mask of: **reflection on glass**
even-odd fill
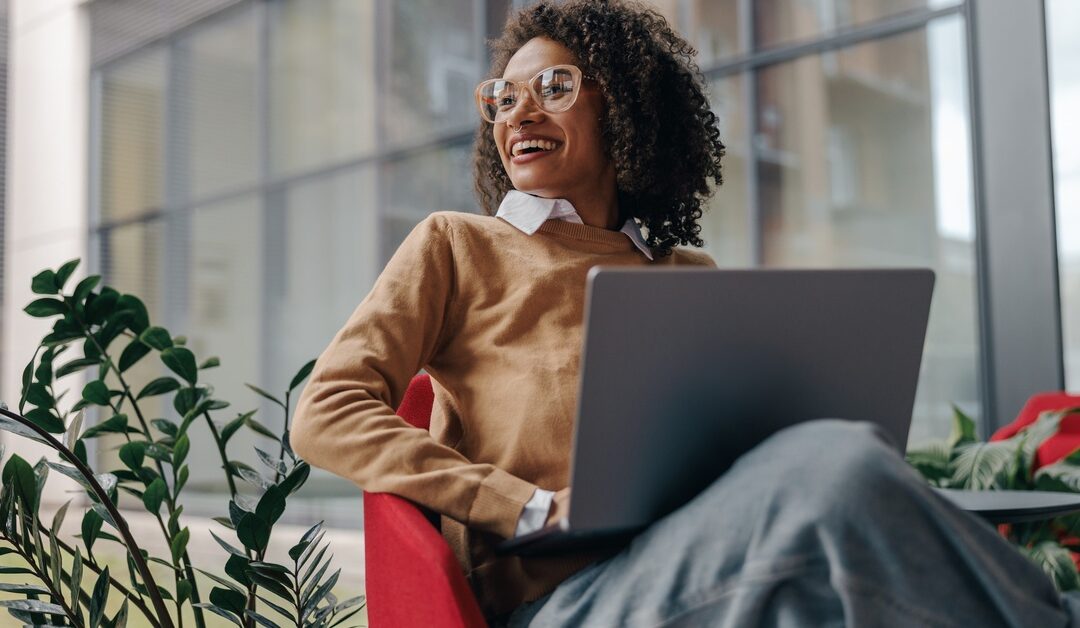
[[[162,48],[152,47],[143,50],[101,71],[100,154],[97,158],[101,166],[100,194],[101,218],[106,222],[126,219],[161,208],[163,204],[163,129],[165,110],[165,54]]]
[[[171,139],[176,143],[175,150],[185,155],[189,181],[178,181],[185,195],[181,202],[196,201],[210,195],[253,183],[258,173],[257,65],[258,33],[253,4],[245,9],[220,21],[214,21],[178,41],[174,53],[174,61],[179,82],[176,86],[177,132]]]
[[[262,273],[263,249],[261,215],[256,197],[248,197],[194,209],[190,217],[190,256],[187,287],[188,315],[187,329],[188,345],[200,361],[215,355],[220,358],[221,367],[200,373],[200,377],[215,388],[215,397],[229,401],[235,407],[225,411],[230,418],[238,413],[259,407],[259,401],[244,383],[263,384],[263,359],[266,354],[261,342],[262,322],[264,318]],[[191,452],[191,481],[193,486],[214,486],[224,491],[225,483],[218,452],[212,448]],[[255,464],[253,445],[263,447],[248,430],[240,430],[230,443],[230,455],[236,454],[237,458]],[[195,421],[191,429],[206,431],[191,437],[193,442],[213,442],[205,421]],[[265,424],[274,425],[270,417],[259,416]]]
[[[711,82],[709,97],[713,110],[718,117],[722,140],[727,148],[723,161],[723,184],[716,190],[703,214],[701,236],[705,242],[704,251],[710,254],[720,267],[732,267],[753,265],[752,232],[748,218],[749,201],[747,188],[749,156],[749,145],[745,125],[745,102],[744,98],[746,79],[742,74]]]
[[[270,79],[271,99],[269,105],[272,167],[275,173],[288,173],[336,163],[372,150],[375,145],[375,3],[349,0],[291,0],[267,4],[270,14]]]
[[[1046,5],[1050,74],[1050,84],[1056,206],[1060,282],[1067,390],[1080,391],[1080,145],[1077,141],[1080,136],[1080,118],[1076,117],[1080,109],[1080,39],[1076,36],[1080,21],[1080,5],[1072,0],[1048,0]]]
[[[764,261],[769,266],[930,266],[937,272],[937,280],[911,435],[912,443],[947,432],[951,401],[975,413],[979,401],[974,243],[966,107],[967,98],[962,21],[956,16],[936,20],[927,29],[771,67],[758,75],[757,173],[764,234]]]
[[[473,193],[471,169],[471,143],[467,142],[438,148],[398,160],[386,162],[382,167],[381,180],[384,191],[380,208],[383,213],[383,220],[380,245],[382,251],[380,268],[387,261],[414,226],[430,213],[441,210],[451,210],[477,213],[479,209]]]
[[[960,0],[754,0],[755,41],[756,47],[760,49],[829,34],[839,29],[861,25],[880,19],[926,8],[935,9],[958,4]]]
[[[420,141],[430,138],[431,134],[472,127],[478,122],[472,95],[486,68],[487,58],[483,43],[485,34],[478,29],[477,3],[472,0],[408,0],[384,4],[389,13],[388,44],[390,48],[384,55],[385,89],[381,95],[381,103],[387,113],[381,121],[387,141],[393,144]]]

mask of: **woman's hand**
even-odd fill
[[[546,520],[545,525],[550,525],[567,516],[570,496],[570,488],[568,487],[556,492],[554,497]]]

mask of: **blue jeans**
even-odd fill
[[[1041,569],[1003,540],[991,525],[939,498],[887,443],[873,424],[820,419],[781,431],[739,459],[733,467],[696,498],[650,527],[616,556],[583,569],[542,599],[522,605],[503,621],[511,628],[528,626],[647,627],[670,626],[957,626],[1014,626],[1049,627],[1070,625],[1070,618],[1080,618],[1080,600],[1059,594]]]

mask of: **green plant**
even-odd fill
[[[1057,433],[1063,417],[1078,412],[1080,408],[1068,408],[1042,413],[1037,420],[1009,439],[983,443],[977,439],[974,421],[954,406],[953,428],[948,438],[908,451],[907,460],[934,486],[941,488],[976,490],[1036,490],[1080,492],[1080,450],[1055,463],[1035,469],[1036,452],[1042,443]],[[1060,590],[1080,590],[1080,578],[1074,553],[1080,552],[1080,515],[1070,515],[1038,522],[998,526],[1001,533],[1044,569]]]
[[[0,428],[50,447],[62,461],[40,460],[35,466],[12,454],[3,467],[0,500],[0,555],[16,554],[25,566],[0,568],[0,572],[32,575],[40,584],[0,585],[2,591],[24,595],[26,599],[0,601],[10,614],[25,624],[87,628],[119,628],[125,625],[130,605],[156,628],[182,627],[183,607],[189,604],[198,628],[205,628],[205,610],[243,627],[280,625],[331,628],[354,616],[363,607],[363,596],[339,602],[331,592],[341,570],[327,574],[331,561],[321,522],[310,528],[288,552],[291,562],[283,565],[266,560],[274,526],[285,510],[287,499],[306,482],[311,468],[289,448],[290,395],[310,374],[314,361],[307,363],[292,379],[283,400],[249,383],[249,388],[283,408],[284,430],[278,435],[256,419],[253,410],[224,422],[212,417],[229,407],[200,376],[221,363],[216,357],[199,363],[183,338],[151,324],[145,305],[135,296],[106,287],[95,291],[102,277],[94,275],[81,280],[69,294],[63,291],[80,260],[72,260],[55,271],[47,269],[33,278],[32,289],[39,297],[24,309],[30,316],[56,319],[23,372],[18,414],[0,406]],[[228,514],[213,519],[224,528],[213,536],[225,552],[224,577],[195,567],[187,549],[191,530],[183,523],[181,493],[189,477],[190,427],[195,421],[206,421],[229,489]],[[50,470],[78,481],[90,501],[81,521],[81,544],[60,539],[59,530],[71,503],[64,503],[47,526],[39,518],[40,499]],[[120,490],[134,496],[156,520],[170,555],[152,556],[138,545],[117,505]],[[226,455],[229,440],[243,428],[278,441],[277,455],[255,448],[268,474]],[[121,467],[98,473],[88,465],[86,441],[115,433],[124,440],[118,451]],[[104,542],[120,543],[127,553],[127,583],[94,560],[94,545]],[[130,369],[153,354],[171,374],[155,378],[136,391],[129,385]],[[56,380],[78,373],[89,374],[80,398],[64,410]],[[149,399],[170,397],[179,421],[148,417]],[[164,565],[172,573],[171,583],[156,583],[148,563]],[[112,618],[104,612],[111,591],[123,597],[123,604]],[[204,599],[195,577],[197,570],[217,584]],[[104,419],[83,430],[83,410],[102,412]],[[254,496],[239,492],[236,478],[254,486]],[[236,536],[235,545],[221,537]]]

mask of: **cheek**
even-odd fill
[[[504,147],[506,139],[505,137],[505,133],[500,133],[493,130],[492,135],[495,146],[501,159],[504,163],[507,162],[508,157],[504,152]]]

